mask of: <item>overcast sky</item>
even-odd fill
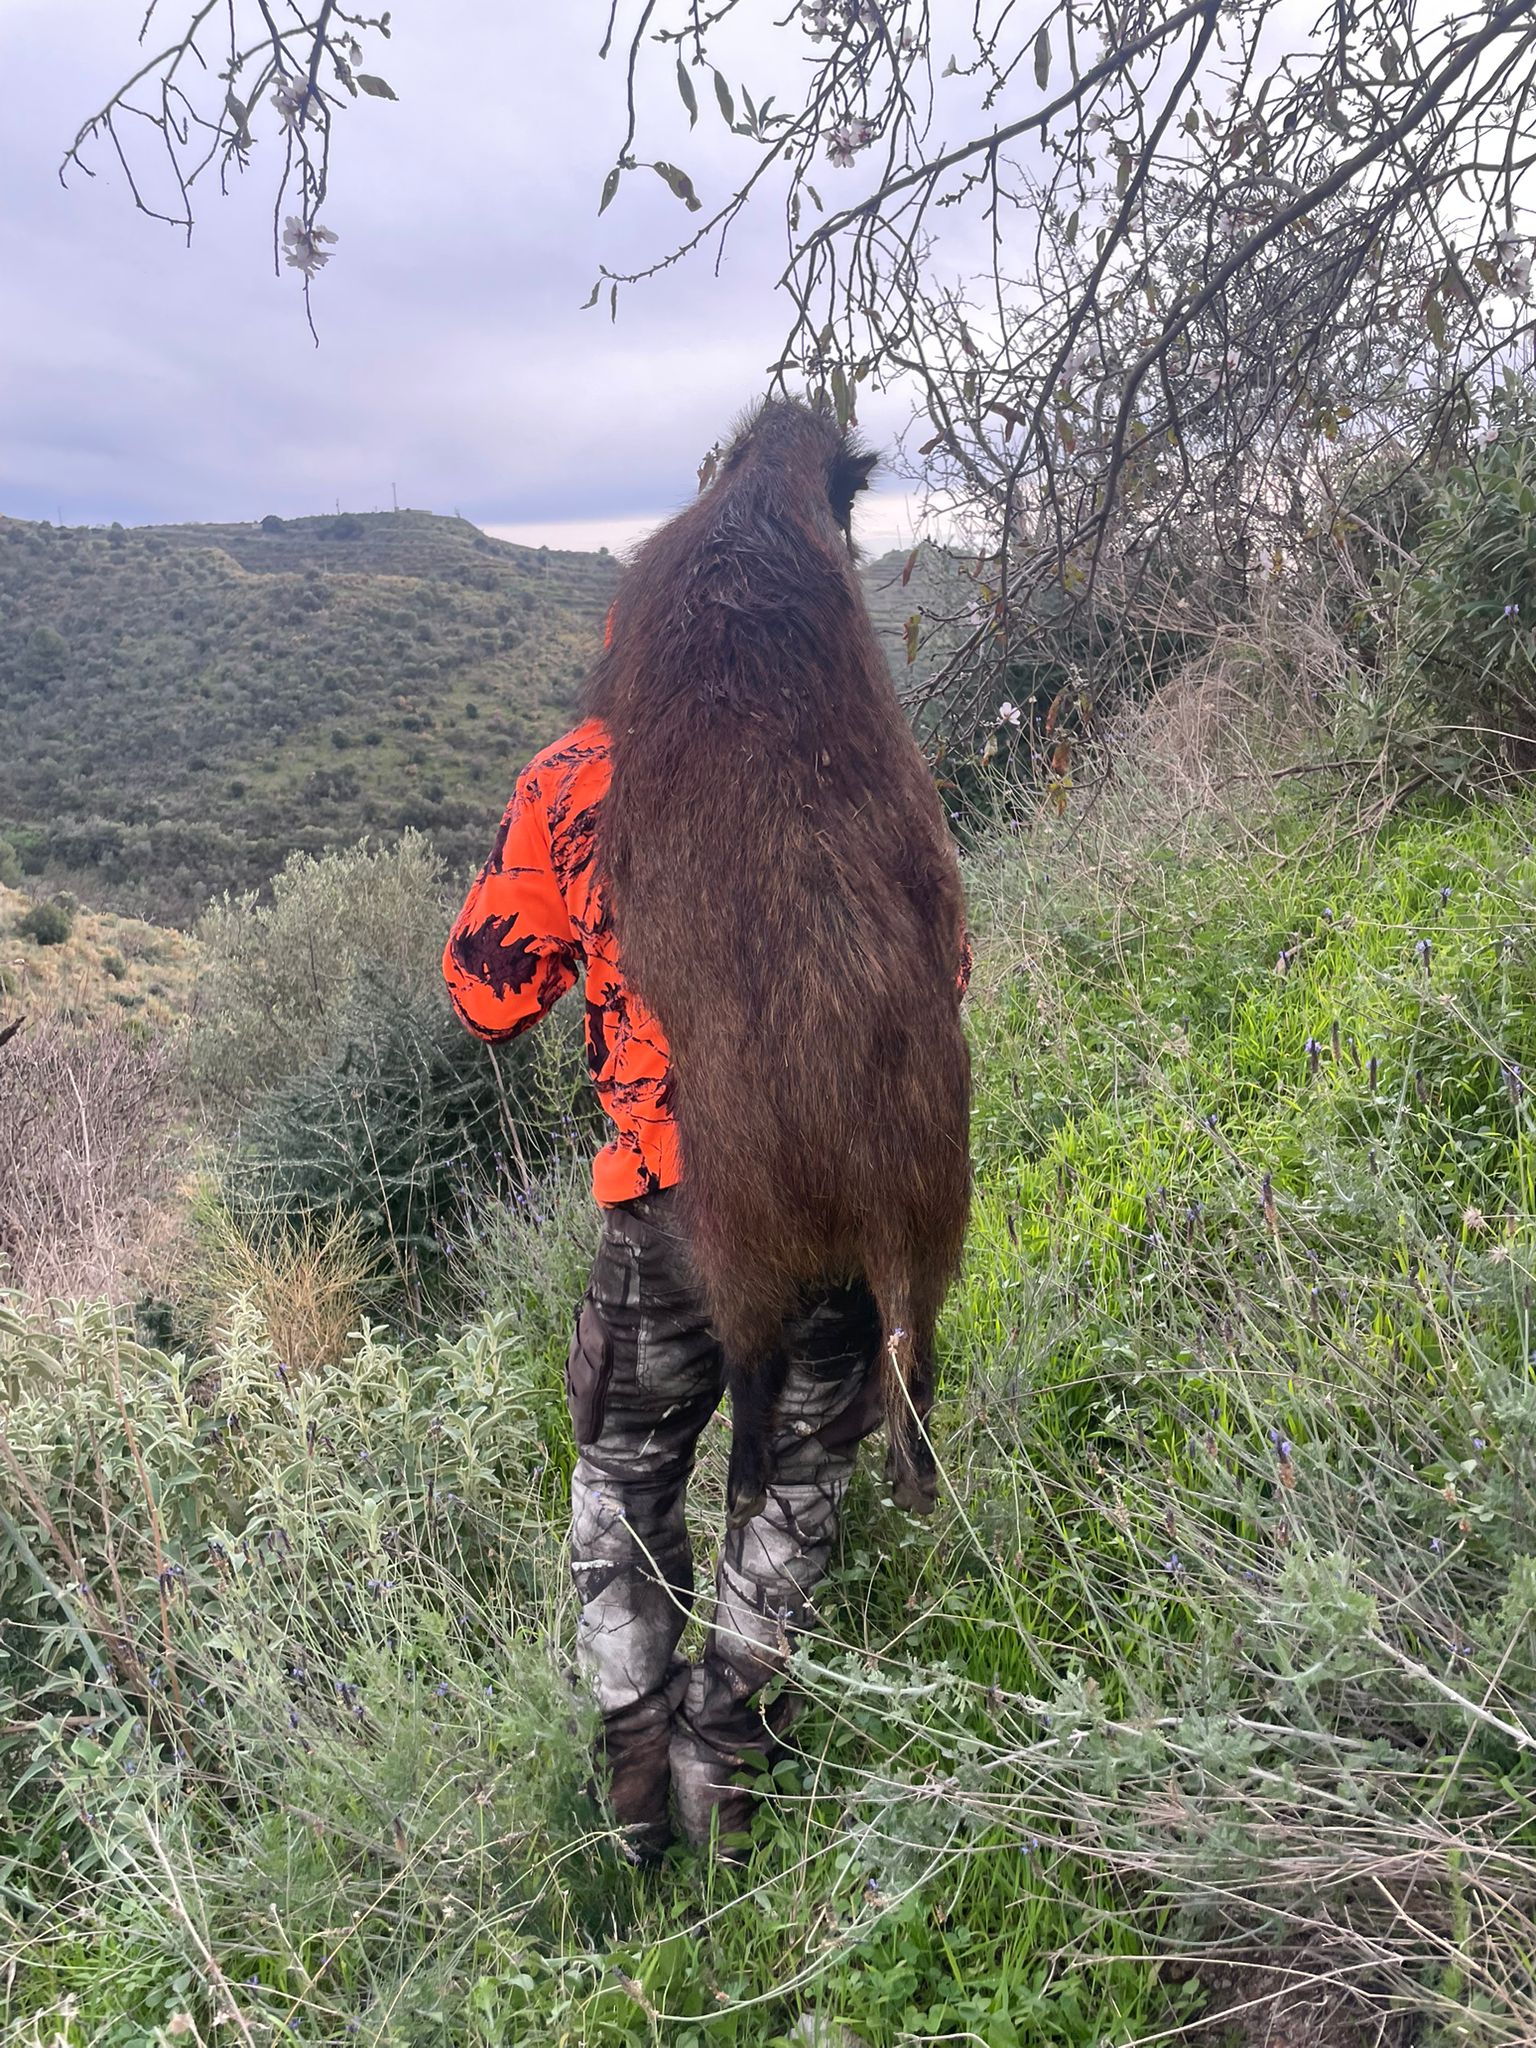
[[[275,140],[266,127],[244,182],[228,198],[203,190],[194,240],[134,212],[108,146],[94,152],[97,177],[59,186],[57,161],[83,119],[143,60],[135,40],[146,0],[0,0],[0,277],[0,513],[72,523],[231,519],[391,504],[457,512],[511,538],[618,547],[691,495],[698,457],[763,384],[786,320],[772,286],[783,251],[783,221],[768,205],[735,237],[719,281],[700,263],[626,295],[615,327],[604,310],[580,311],[601,259],[618,266],[660,252],[688,216],[654,176],[633,176],[600,221],[595,201],[622,129],[623,73],[597,59],[607,1],[397,0],[392,39],[368,41],[365,68],[387,77],[400,99],[350,104],[339,124],[326,222],[341,238],[313,293],[322,346],[311,343],[295,272],[273,276],[270,238]],[[709,103],[693,136],[668,100],[669,144],[710,203],[743,158]],[[889,485],[863,536],[875,548],[899,544],[910,534],[907,501]],[[903,406],[874,401],[865,429],[888,441],[906,418]],[[167,29],[187,19],[191,0],[160,0]],[[827,172],[836,197],[855,197],[851,173]]]

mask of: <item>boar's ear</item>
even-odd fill
[[[878,456],[854,446],[843,448],[834,458],[829,471],[828,484],[830,502],[838,523],[846,530],[850,524],[853,502],[858,493],[867,488],[871,475],[878,463]]]

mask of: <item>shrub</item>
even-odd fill
[[[65,676],[69,657],[69,644],[57,629],[48,625],[39,625],[30,633],[19,666],[21,679],[35,689],[42,690]]]
[[[22,936],[32,938],[39,947],[62,945],[70,939],[74,924],[74,913],[63,901],[54,900],[34,905],[19,919],[16,929]]]
[[[159,1207],[171,1186],[179,1087],[178,1050],[173,1041],[143,1038],[114,1023],[76,1027],[36,1018],[0,1049],[0,1279],[35,1296],[99,1294],[117,1302],[129,1297],[169,1251],[166,1221]]]
[[[26,1964],[2,1993],[8,2020],[57,1993],[78,2039],[217,2038],[221,2015],[239,2040],[544,2040],[539,2009],[563,1973],[544,1966],[600,1917],[601,1865],[577,1849],[596,1817],[583,1800],[589,1715],[569,1687],[548,1624],[561,1570],[541,1404],[529,1398],[534,1363],[505,1324],[409,1355],[371,1331],[327,1379],[306,1382],[289,1373],[257,1316],[237,1317],[217,1353],[192,1362],[135,1344],[123,1322],[82,1309],[55,1328],[26,1321],[0,1305],[0,1384],[9,1394],[0,1513],[0,1776],[11,1795],[0,1806],[0,1942]],[[596,1987],[596,1972],[573,1956],[573,1986]]]
[[[225,900],[203,920],[209,999],[192,1032],[191,1064],[203,1097],[233,1139],[222,1186],[239,1226],[259,1239],[280,1218],[284,1227],[329,1229],[340,1219],[356,1225],[368,1253],[413,1287],[455,1234],[465,1205],[524,1188],[544,1162],[583,1148],[592,1118],[581,1053],[579,1011],[571,1004],[539,1033],[499,1052],[475,1039],[454,1018],[441,982],[440,955],[451,914],[442,866],[419,835],[409,834],[394,846],[292,859],[276,882],[271,906]]]
[[[433,981],[450,917],[450,889],[443,863],[423,836],[409,832],[388,846],[364,841],[343,852],[292,855],[274,880],[269,904],[252,895],[224,898],[204,912],[196,931],[207,964],[190,1047],[192,1075],[208,1112],[223,1126],[256,1098],[333,1051],[337,1021],[349,1004],[359,976],[367,969],[399,989],[424,989]]]
[[[1432,491],[1420,527],[1417,564],[1407,579],[1400,637],[1402,679],[1412,705],[1453,731],[1446,747],[1457,767],[1456,750],[1518,768],[1536,758],[1536,401],[1512,380],[1494,405],[1488,441]]]
[[[21,857],[12,841],[0,835],[0,885],[17,888],[21,882],[23,870]]]

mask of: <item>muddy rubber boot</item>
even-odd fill
[[[668,1809],[671,1780],[670,1747],[674,1731],[674,1715],[688,1677],[685,1666],[675,1673],[666,1688],[605,1716],[595,1751],[600,1778],[607,1780],[607,1801],[617,1825],[621,1854],[639,1867],[657,1864],[674,1837]]]

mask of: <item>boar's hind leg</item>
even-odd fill
[[[774,1475],[772,1447],[776,1413],[790,1364],[783,1347],[778,1347],[747,1370],[731,1367],[727,1374],[732,1410],[732,1440],[727,1479],[727,1519],[731,1529],[741,1528],[763,1510]]]

